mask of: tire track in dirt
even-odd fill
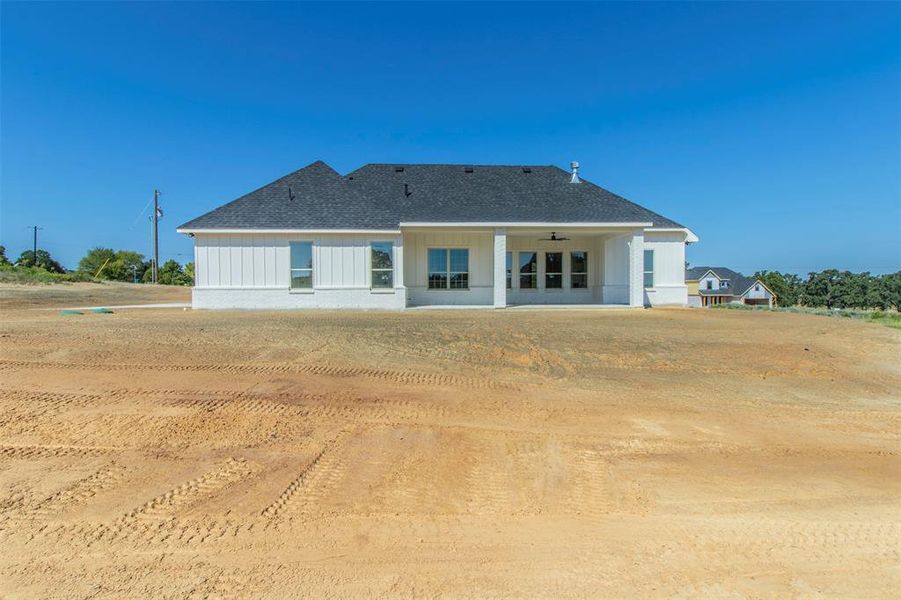
[[[251,475],[255,470],[251,464],[244,459],[230,458],[219,467],[197,478],[190,480],[171,490],[152,499],[126,515],[123,519],[127,521],[140,518],[163,518],[174,515],[177,511],[209,497],[223,489]]]
[[[115,448],[59,445],[0,445],[0,458],[32,460],[36,459],[74,457],[96,457],[105,455],[119,450]]]
[[[72,523],[58,522],[47,523],[33,522],[19,522],[10,528],[0,521],[0,540],[25,537],[26,543],[44,543],[65,544],[77,549],[87,549],[98,543],[126,543],[130,549],[141,547],[159,548],[197,547],[207,543],[232,539],[243,533],[251,532],[258,524],[252,520],[237,520],[225,518],[213,519],[171,519],[135,520],[123,525],[122,521],[111,524],[89,521]]]
[[[139,389],[135,390],[117,390],[109,392],[110,397],[126,396],[145,398],[163,397],[162,401],[165,405],[196,409],[210,412],[231,410],[262,415],[292,416],[319,419],[416,421],[426,418],[443,418],[452,414],[448,406],[420,401],[378,398],[368,398],[348,392],[328,393],[280,392],[271,394],[250,392],[203,391],[199,392],[192,391]]]
[[[350,431],[342,431],[322,448],[291,482],[276,500],[261,511],[260,516],[271,519],[281,516],[285,511],[307,513],[318,500],[325,496],[328,492],[345,475],[346,463],[339,454],[350,434]]]
[[[34,491],[29,487],[19,483],[8,486],[6,495],[0,501],[0,515],[2,515],[0,522],[7,520],[12,515],[18,514],[30,504],[34,499]]]
[[[217,519],[209,520],[202,524],[177,520],[179,511],[210,498],[228,488],[249,477],[259,469],[244,459],[229,458],[217,468],[187,482],[165,493],[155,497],[109,524],[103,523],[83,523],[55,529],[49,533],[86,538],[86,544],[124,540],[131,542],[162,543],[170,540],[187,543],[206,541],[210,537],[217,539],[226,536],[230,531],[236,535],[243,528],[247,528],[249,524]]]
[[[705,523],[703,529],[688,527],[684,523],[679,527],[683,548],[687,552],[704,555],[709,561],[728,563],[731,556],[740,555],[747,559],[771,561],[803,551],[805,559],[835,564],[860,555],[895,563],[901,559],[901,524],[887,521],[791,521],[754,518],[744,519],[737,518],[716,524]]]
[[[484,378],[476,378],[446,374],[435,374],[356,367],[343,367],[325,364],[315,365],[193,364],[138,364],[90,362],[86,363],[73,363],[0,360],[0,370],[20,368],[78,370],[101,369],[105,371],[151,371],[182,372],[205,371],[236,375],[295,374],[304,374],[343,378],[360,377],[381,380],[389,383],[409,385],[460,387],[483,389],[505,389],[515,391],[522,389],[520,384],[515,385]]]
[[[608,462],[599,452],[589,449],[577,450],[575,458],[570,463],[571,471],[571,491],[566,500],[565,509],[566,513],[583,515],[591,519],[595,519],[610,511],[610,507],[606,501],[610,494],[606,486],[607,466]]]
[[[65,412],[66,410],[98,404],[104,400],[104,396],[97,394],[60,393],[50,392],[38,392],[23,390],[11,390],[7,389],[0,391],[0,430],[15,435],[33,432],[36,428],[39,420]]]
[[[62,511],[70,507],[85,504],[94,496],[103,491],[117,485],[126,476],[126,468],[116,463],[109,463],[87,477],[76,482],[42,501],[31,511],[34,516],[45,517],[53,513]]]

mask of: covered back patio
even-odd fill
[[[601,226],[571,226],[525,225],[513,227],[433,226],[402,226],[404,282],[409,306],[458,305],[505,307],[531,305],[601,305],[642,307],[646,303],[645,238],[644,223]]]

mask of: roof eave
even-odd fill
[[[488,221],[484,222],[400,222],[400,228],[421,227],[543,227],[588,228],[648,228],[654,224],[647,222],[521,222]]]
[[[677,232],[684,233],[686,237],[685,243],[695,243],[699,241],[699,237],[694,232],[687,228],[683,227],[651,227],[649,231],[656,232]]]
[[[180,227],[176,229],[177,233],[192,235],[199,234],[352,234],[361,233],[379,235],[385,235],[389,234],[398,235],[402,232],[398,229],[355,229],[343,228],[327,229],[319,228],[313,229],[291,228],[213,228],[191,227]]]

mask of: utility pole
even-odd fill
[[[159,190],[154,190],[154,205],[152,217],[153,227],[153,253],[152,276],[152,281],[154,284],[158,283],[159,265],[158,227],[158,223],[160,215],[159,202]]]
[[[38,230],[44,229],[36,225],[32,226],[27,227],[33,230],[33,245],[32,266],[37,266],[37,234]]]

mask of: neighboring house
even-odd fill
[[[752,305],[766,305],[772,307],[777,303],[777,296],[759,280],[746,277],[732,270],[722,267],[692,267],[686,271],[686,282],[689,302],[689,306],[709,306],[726,303],[742,303]]]
[[[646,305],[686,305],[685,245],[698,239],[689,229],[578,177],[576,162],[571,173],[554,166],[483,166],[408,164],[369,164],[343,176],[320,160],[178,227],[195,240],[194,308],[299,308],[303,307],[400,308],[423,305],[600,304],[640,307]]]

